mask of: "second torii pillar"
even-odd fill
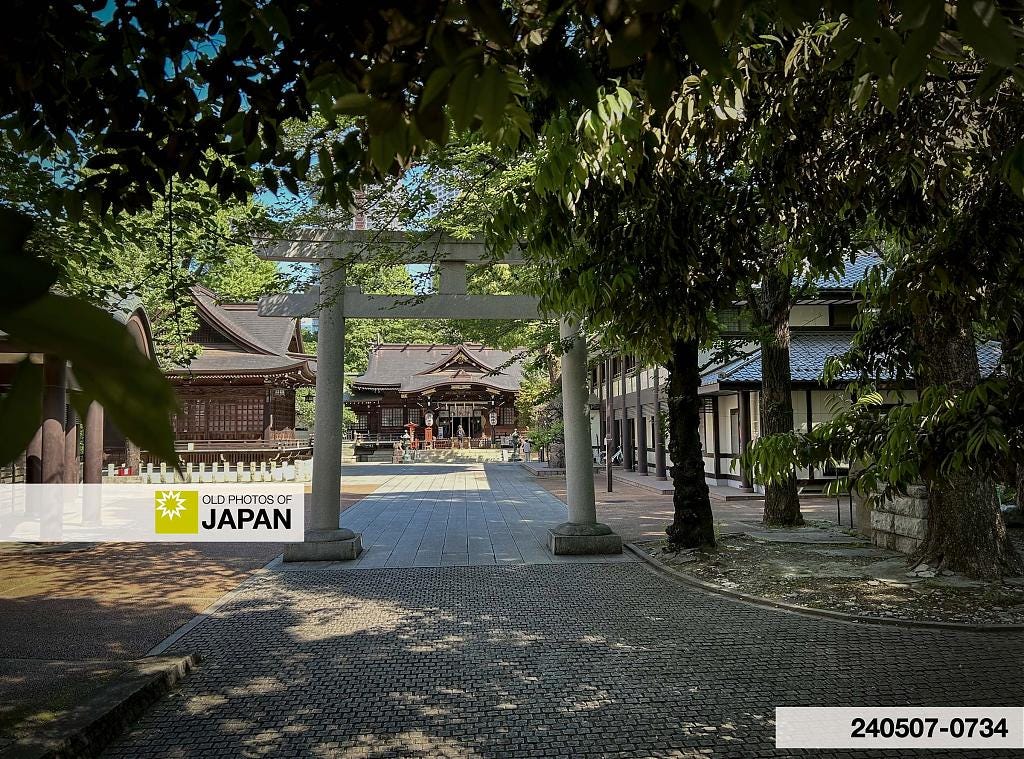
[[[345,272],[341,261],[328,259],[320,262],[320,297],[318,321],[317,379],[315,393],[315,422],[310,522],[306,525],[304,542],[285,546],[283,561],[343,561],[357,558],[362,551],[360,536],[352,531],[340,527],[342,430],[344,397],[344,310]]]
[[[556,555],[580,555],[617,554],[622,552],[622,539],[607,526],[597,522],[592,451],[590,437],[589,391],[587,384],[586,344],[577,323],[564,320],[560,324],[560,335],[563,341],[572,339],[570,349],[563,352],[561,363],[561,376],[564,426],[568,521],[549,530],[548,548]]]

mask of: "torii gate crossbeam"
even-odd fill
[[[460,240],[438,235],[416,237],[399,232],[368,230],[343,230],[299,240],[268,245],[256,252],[266,260],[312,263],[319,266],[320,286],[302,294],[271,295],[260,300],[259,315],[318,317],[319,323],[311,520],[303,543],[286,546],[284,561],[350,560],[362,552],[360,536],[340,526],[340,483],[341,473],[345,318],[540,319],[537,299],[525,296],[472,295],[466,294],[466,264],[523,262],[516,250],[498,262],[488,254],[482,240]],[[597,522],[591,450],[586,348],[576,320],[561,318],[560,335],[573,343],[561,357],[568,514],[570,520],[549,531],[549,549],[556,554],[595,554],[622,553],[622,540],[609,527]],[[440,292],[418,297],[368,295],[345,285],[345,267],[348,262],[373,260],[371,245],[383,243],[399,254],[389,256],[389,263],[433,263],[440,271]]]

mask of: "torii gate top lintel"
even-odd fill
[[[523,263],[519,248],[500,258],[490,255],[482,238],[459,239],[444,235],[381,230],[338,230],[313,234],[306,239],[274,243],[256,251],[265,260],[316,263],[321,268],[321,286],[303,293],[266,296],[260,300],[259,313],[265,316],[312,316],[323,309],[325,302],[338,299],[344,317],[380,319],[409,318],[475,319],[539,319],[538,299],[531,296],[467,295],[467,264]],[[438,292],[411,300],[408,296],[364,295],[358,288],[344,287],[344,272],[335,271],[348,263],[372,260],[380,247],[388,247],[387,263],[400,264],[431,263],[440,274]],[[327,278],[333,283],[324,289]]]
[[[342,259],[355,262],[372,260],[381,248],[389,248],[389,258],[395,263],[412,264],[445,262],[522,264],[524,260],[518,245],[500,257],[490,252],[482,238],[463,239],[441,234],[369,229],[365,230],[336,230],[311,232],[291,240],[274,242],[257,248],[257,255],[265,260],[314,263],[332,259]]]

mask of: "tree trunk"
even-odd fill
[[[672,462],[674,520],[667,530],[670,542],[680,547],[714,546],[716,541],[708,486],[705,481],[703,450],[700,434],[700,400],[698,393],[700,378],[698,359],[698,342],[694,340],[676,340],[669,364],[668,398],[669,450]]]
[[[1000,511],[994,483],[990,477],[979,477],[967,468],[943,479],[929,483],[929,515],[926,537],[916,557],[934,567],[945,568],[976,578],[996,579],[1006,575],[1019,575],[1024,569],[1021,559],[1010,542]],[[913,334],[919,351],[918,382],[919,389],[929,386],[946,385],[952,393],[967,392],[980,381],[975,338],[970,320],[953,307],[933,304],[930,310],[914,317]]]
[[[756,296],[756,321],[761,330],[762,383],[759,400],[760,412],[760,435],[767,435],[793,432],[792,383],[790,365],[790,331],[789,320],[792,303],[790,276],[777,268],[765,276],[760,290]],[[791,472],[784,481],[766,484],[763,524],[775,526],[795,526],[803,523],[799,502],[795,472]]]

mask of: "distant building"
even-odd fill
[[[346,402],[356,415],[354,434],[373,440],[394,440],[402,435],[407,424],[415,424],[417,440],[451,440],[461,427],[467,438],[492,444],[511,434],[517,424],[515,401],[518,396],[523,367],[515,354],[475,344],[445,345],[384,343],[371,348],[366,372],[351,381],[351,393]]]
[[[822,380],[822,372],[829,357],[840,356],[850,348],[855,331],[852,321],[857,312],[860,295],[857,288],[868,268],[879,263],[878,258],[864,253],[847,266],[843,276],[819,280],[808,294],[796,301],[790,312],[790,362],[795,431],[807,431],[831,418],[837,396],[842,395],[842,384],[828,386]],[[760,435],[759,395],[762,383],[760,346],[752,341],[742,346],[742,356],[722,365],[706,367],[698,394],[703,398],[701,434],[707,483],[714,485],[761,489],[758,483],[750,483],[737,464],[742,451]],[[647,458],[649,473],[654,473],[655,437],[654,411],[659,405],[665,414],[667,370],[660,367],[656,384],[654,370],[646,367],[638,372],[632,356],[621,356],[604,363],[592,373],[594,404],[592,419],[595,451],[606,434],[612,435],[614,450],[622,448],[627,469],[641,470],[640,458]],[[804,469],[797,476],[804,485],[835,477],[838,472],[832,466],[826,470]],[[739,341],[750,340],[749,333],[736,311],[730,337]],[[604,396],[604,373],[612,374],[612,427],[607,424],[609,399]],[[637,429],[643,425],[648,450],[637,452]]]
[[[173,419],[176,439],[185,460],[205,460],[188,454],[189,450],[225,453],[224,460],[243,461],[280,458],[275,452],[286,451],[286,458],[293,458],[292,449],[306,448],[298,453],[308,454],[308,442],[297,440],[295,389],[315,384],[315,356],[304,354],[298,318],[258,316],[256,303],[223,302],[209,289],[197,285],[192,291],[200,325],[189,339],[201,347],[201,352],[187,367],[170,369],[166,373],[176,390],[181,409]]]

